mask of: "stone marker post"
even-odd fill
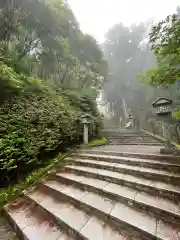
[[[88,129],[89,131],[88,127],[89,121],[88,122],[89,116],[88,114],[84,114],[82,117],[83,131],[83,142],[84,146],[87,146],[89,141],[88,131],[89,133]]]
[[[169,151],[172,147],[171,140],[169,133],[169,127],[166,128],[165,121],[167,118],[171,117],[172,109],[171,104],[172,106],[173,101],[169,99],[160,97],[152,104],[153,108],[157,109],[156,110],[156,114],[158,115],[161,120],[162,134],[165,139],[165,149],[161,149],[160,151],[161,153]]]
[[[84,145],[88,145],[89,140],[88,137],[88,123],[87,119],[84,119],[83,122],[84,126],[83,139]]]

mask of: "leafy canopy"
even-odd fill
[[[90,87],[99,91],[106,80],[108,72],[108,68],[107,63],[104,59],[103,53],[95,39],[91,36],[83,33],[80,30],[79,25],[70,7],[62,0],[45,0],[47,1],[39,0],[8,0],[1,2],[0,8],[0,49],[3,62],[14,69],[18,73],[24,73],[25,75],[38,77],[55,85],[61,88],[72,88],[81,89]]]
[[[150,42],[155,55],[157,59],[157,67],[148,71],[141,76],[142,80],[151,84],[156,85],[164,85],[168,86],[173,84],[180,80],[180,75],[180,8],[177,8],[177,12],[175,14],[167,16],[165,20],[160,21],[157,25],[153,26],[150,35]]]

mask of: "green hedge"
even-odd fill
[[[1,99],[0,112],[0,183],[2,187],[12,182],[14,183],[24,176],[35,169],[43,166],[48,158],[60,151],[65,151],[67,147],[78,144],[82,141],[82,130],[81,117],[84,112],[89,112],[91,120],[95,125],[92,124],[90,130],[90,137],[93,138],[97,135],[101,124],[100,118],[94,101],[82,93],[76,93],[76,91],[70,91],[66,92],[53,90],[52,88],[42,84],[40,80],[25,77],[18,75],[5,65],[1,64],[0,67],[0,88],[2,84],[7,93],[8,92],[11,97]]]

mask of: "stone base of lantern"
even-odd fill
[[[173,153],[175,149],[165,148],[161,148],[160,151],[161,154],[173,154]]]
[[[90,149],[91,147],[90,146],[86,144],[83,144],[79,147],[82,149]]]
[[[173,146],[167,147],[168,146],[165,147],[160,149],[160,153],[163,154],[169,155],[167,154],[176,155],[180,155],[180,149],[178,149]]]

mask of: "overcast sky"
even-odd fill
[[[104,35],[112,25],[119,22],[123,22],[125,25],[129,25],[134,22],[139,22],[144,21],[151,18],[162,19],[170,13],[174,13],[177,6],[180,5],[180,0],[68,0],[68,1],[74,12],[78,20],[83,31],[92,35],[100,42],[103,42],[104,38]]]

